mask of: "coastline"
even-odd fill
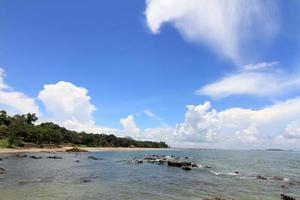
[[[72,149],[74,147],[63,147],[59,148],[0,148],[0,154],[15,153],[36,153],[55,152],[59,152],[63,153],[67,151],[66,150]],[[138,148],[120,147],[77,147],[84,150],[86,150],[89,152],[110,152],[112,151],[117,152],[140,151],[148,151],[167,150],[175,150],[172,148]]]

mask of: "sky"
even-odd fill
[[[130,2],[113,0],[108,1],[34,0],[0,0],[0,109],[6,110],[11,114],[37,113],[40,122],[52,121],[72,130],[128,136],[141,140],[164,141],[174,147],[245,149],[276,148],[299,149],[300,137],[300,1],[220,0],[131,0]]]

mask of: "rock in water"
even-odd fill
[[[43,157],[39,156],[30,156],[30,158],[35,159],[41,159]]]
[[[192,168],[188,166],[183,166],[181,167],[182,169],[187,171],[192,170]]]
[[[104,160],[102,158],[98,158],[93,156],[89,156],[88,159],[95,160]]]
[[[298,200],[296,198],[289,196],[285,194],[281,194],[280,196],[281,200]]]
[[[49,156],[46,158],[51,159],[64,159],[62,157],[58,156]]]
[[[261,180],[267,180],[267,178],[263,176],[259,175],[255,178]]]

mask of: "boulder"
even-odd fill
[[[188,166],[186,167],[191,167],[192,166],[191,162],[185,162],[173,161],[169,161],[167,162],[168,166],[179,167]]]
[[[181,168],[184,170],[188,171],[192,170],[192,168],[188,166],[182,166]]]
[[[281,200],[298,200],[296,198],[289,196],[285,194],[281,194],[280,196]]]
[[[182,167],[183,165],[182,166],[181,162],[171,161],[169,161],[167,162],[168,166],[178,167]]]

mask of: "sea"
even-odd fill
[[[78,200],[166,200],[199,200],[207,198],[218,197],[225,199],[250,200],[267,200],[280,199],[280,194],[284,193],[293,196],[300,197],[300,152],[296,151],[238,150],[211,150],[180,149],[176,150],[138,151],[124,151],[77,153],[58,153],[54,154],[44,153],[26,153],[26,157],[22,157],[23,154],[0,154],[0,168],[5,170],[0,176],[0,200],[59,200],[63,199]],[[179,168],[163,165],[148,163],[137,164],[133,159],[142,159],[147,155],[165,155],[188,158],[200,166],[188,171]],[[63,159],[50,159],[46,157],[55,155]],[[33,155],[42,158],[38,159],[29,158]],[[89,159],[90,155],[98,159]],[[264,179],[257,179],[258,175]]]

